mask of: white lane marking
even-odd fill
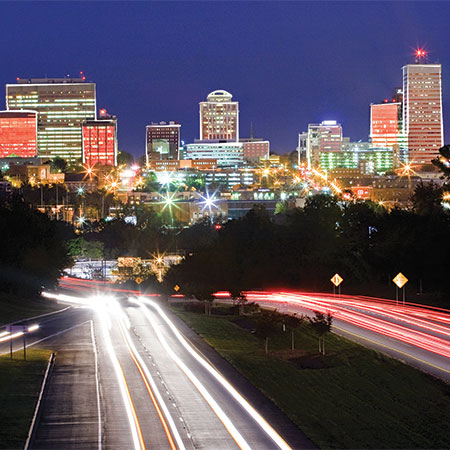
[[[154,308],[170,328],[177,339],[190,354],[216,379],[233,397],[258,424],[262,429],[280,449],[287,450],[291,450],[291,448],[281,436],[276,431],[250,404],[214,367],[195,351],[193,349],[171,321],[158,305],[149,300],[136,301],[142,305],[144,303]],[[144,311],[148,319],[149,315],[145,307]]]
[[[98,358],[98,352],[97,352],[95,336],[94,331],[93,321],[91,319],[91,335],[95,364],[95,372],[96,386],[97,404],[98,426],[98,450],[102,450],[102,420],[101,411],[100,396],[99,381]]]
[[[121,327],[127,342],[133,353],[136,358],[143,369],[146,377],[154,393],[158,400],[159,405],[160,405],[164,412],[164,415],[169,423],[171,430],[175,437],[177,443],[180,450],[184,450],[185,448],[184,444],[168,409],[149,371],[147,366],[142,358],[138,352],[132,340],[127,328],[121,324]]]
[[[107,316],[109,316],[106,308],[102,308],[98,307],[98,314],[108,354],[113,365],[116,376],[118,381],[121,394],[125,407],[133,439],[134,448],[137,450],[141,450],[141,448],[136,421],[135,421],[132,409],[131,399],[128,395],[127,390],[125,376],[122,370],[112,343],[108,328]]]
[[[55,357],[54,352],[50,356],[44,376],[39,395],[36,405],[34,413],[29,430],[28,434],[27,439],[24,446],[24,450],[28,450],[30,443],[31,437],[36,423],[38,412],[40,408],[41,403],[44,391],[47,381],[50,368],[53,362]]]
[[[232,422],[207,390],[193,373],[173,351],[156,325],[155,325],[154,320],[149,314],[148,310],[142,302],[136,299],[136,303],[140,305],[147,319],[151,325],[161,343],[167,352],[178,366],[185,374],[191,382],[201,394],[235,441],[236,443],[241,449],[249,450],[252,449],[236,428]]]

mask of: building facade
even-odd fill
[[[439,150],[444,144],[443,132],[441,64],[410,64],[403,67],[403,125],[406,136],[410,162],[421,164],[430,164],[432,160],[438,156]]]
[[[26,158],[35,157],[37,154],[37,113],[34,111],[0,111],[0,158],[13,157]]]
[[[239,102],[232,100],[232,94],[223,90],[216,90],[209,94],[206,101],[200,103],[200,140],[226,140],[239,141]]]
[[[171,120],[169,123],[163,122],[147,125],[146,130],[146,154],[147,162],[162,160],[179,160],[180,136],[180,131],[181,125]]]
[[[240,141],[243,145],[243,155],[245,160],[249,162],[259,162],[260,159],[268,159],[270,152],[270,142],[266,140],[254,138],[250,138],[246,139],[240,139]]]
[[[343,137],[342,126],[335,121],[327,120],[329,121],[324,121],[319,124],[309,124],[306,141],[306,158],[308,167],[318,167],[321,162],[321,153],[326,152],[337,152],[342,150]]]
[[[82,159],[82,123],[87,120],[96,120],[96,84],[85,82],[84,78],[66,78],[46,79],[18,79],[16,84],[6,84],[6,106],[8,111],[21,110],[28,110],[37,111],[38,115],[37,138],[37,148],[38,156],[52,159],[56,157],[62,158],[69,162],[74,162]]]
[[[98,164],[102,165],[117,166],[117,153],[118,149],[117,132],[117,121],[114,117],[109,119],[91,120],[87,121],[82,125],[83,147],[83,163],[90,168]]]
[[[370,135],[372,146],[375,148],[406,148],[406,138],[403,133],[402,118],[402,104],[398,102],[374,104],[371,104]]]
[[[241,167],[244,163],[243,144],[238,142],[223,142],[201,141],[196,141],[195,143],[186,145],[183,154],[185,159],[199,160],[203,159],[210,160],[217,160],[218,167]]]

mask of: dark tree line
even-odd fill
[[[441,205],[442,190],[436,186],[419,184],[413,197],[414,209],[408,210],[394,209],[390,212],[376,204],[363,202],[341,204],[333,196],[319,195],[309,198],[304,209],[294,209],[271,218],[264,209],[254,208],[242,219],[228,222],[211,240],[206,239],[182,264],[171,269],[167,276],[167,284],[178,284],[186,294],[192,294],[198,286],[211,292],[222,289],[237,292],[248,289],[287,288],[320,289],[330,289],[330,277],[337,272],[343,276],[346,286],[385,285],[401,270],[409,279],[411,287],[421,285],[429,292],[449,292],[448,277],[450,246],[450,215]]]
[[[26,204],[19,200],[15,200],[9,203],[0,204],[0,291],[4,293],[31,295],[39,294],[43,287],[48,288],[54,287],[64,268],[71,264],[71,259],[67,254],[65,239],[72,236],[73,232],[63,223],[52,221],[44,214],[33,210]]]

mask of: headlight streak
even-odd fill
[[[148,300],[135,300],[134,302],[141,306],[146,317],[152,326],[161,343],[172,358],[200,392],[213,410],[225,426],[237,444],[242,448],[250,448],[246,442],[222,410],[211,396],[206,389],[173,351],[170,347],[160,331],[155,324],[145,305],[148,305],[155,309],[160,316],[169,327],[177,339],[188,352],[220,383],[255,421],[280,449],[287,450],[292,449],[273,428],[223,376],[192,348],[159,306]]]
[[[165,415],[177,442],[179,450],[184,450],[185,447],[170,413],[149,371],[147,366],[138,352],[132,341],[131,337],[128,331],[121,322],[120,326],[123,338],[128,348],[130,355],[139,371],[161,422],[170,445],[171,449],[176,450],[177,448],[174,442],[171,434],[164,417]],[[159,406],[160,404],[165,414],[163,415]],[[156,400],[155,396],[157,397],[158,401]]]
[[[24,335],[24,332],[15,332],[17,333],[10,334],[0,339],[0,343],[3,342],[14,339],[16,338]]]
[[[105,344],[116,374],[121,394],[125,407],[132,435],[134,447],[135,450],[145,450],[145,446],[139,422],[131,397],[124,373],[116,354],[110,337],[108,324],[106,318],[108,313],[104,305],[99,305],[97,308],[98,315]]]

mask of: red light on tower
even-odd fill
[[[101,110],[100,108],[99,115],[101,116],[105,116],[107,114],[107,110],[103,108]]]
[[[415,55],[417,60],[421,60],[427,56],[427,51],[426,51],[422,48],[418,48],[417,50],[416,48]]]

